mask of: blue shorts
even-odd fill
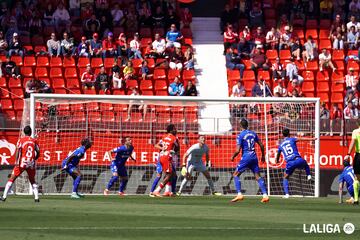
[[[72,175],[72,174],[76,169],[77,171],[77,166],[76,166],[72,164],[68,164],[66,170],[65,170],[68,174]],[[67,160],[64,160],[62,163],[62,167],[63,169],[65,165],[67,161]]]
[[[159,160],[156,165],[156,172],[159,174],[163,173],[162,172],[162,166]]]
[[[119,173],[117,174],[121,177],[126,177],[128,176],[126,167],[124,166],[119,166],[121,165],[114,163],[116,162],[112,162],[110,168],[112,173]]]
[[[240,173],[244,172],[246,169],[250,169],[253,173],[258,173],[260,172],[258,164],[258,160],[257,158],[254,158],[250,159],[241,159],[237,166],[235,170]]]
[[[285,174],[290,175],[296,170],[294,169],[303,169],[308,165],[306,161],[302,158],[296,158],[298,159],[288,161],[286,164]]]

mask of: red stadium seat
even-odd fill
[[[314,76],[313,71],[304,71],[302,74],[302,75],[304,79],[304,81],[309,81],[313,82],[314,80]]]
[[[125,91],[121,89],[114,89],[113,91],[113,95],[126,95]]]
[[[78,78],[67,78],[66,81],[66,87],[72,89],[72,88],[74,89],[78,89],[80,86]]]
[[[320,39],[319,48],[320,49],[324,49],[324,48],[329,50],[332,49],[332,44],[330,40],[328,39],[322,39],[321,41]]]
[[[83,90],[84,92],[84,94],[96,95],[96,90],[93,88],[88,88]]]
[[[114,64],[114,58],[105,58],[104,60],[104,64],[105,68],[112,68]]]
[[[321,40],[328,40],[330,35],[330,33],[329,29],[320,29],[319,34],[320,44],[321,42]],[[322,47],[318,48],[321,49],[321,48]]]
[[[315,91],[314,82],[310,81],[306,82],[303,82],[302,87],[303,88],[301,88],[303,92],[313,92]]]
[[[342,93],[336,92],[332,92],[331,97],[331,102],[334,103],[340,103],[340,104],[344,102],[344,94]]]
[[[296,27],[293,31],[293,35],[294,33],[300,40],[304,40],[304,33],[303,29],[296,29]]]
[[[67,67],[66,69],[65,67],[65,78],[76,78],[78,77],[76,68]]]
[[[85,57],[79,57],[77,67],[83,68],[87,68],[85,67],[90,64],[90,62],[89,58]]]
[[[14,120],[12,121],[16,120],[16,116],[15,111],[11,110],[6,110],[8,111],[4,111],[5,116],[6,114],[7,119]]]
[[[115,122],[116,118],[115,119],[115,115],[113,111],[102,111],[101,114],[101,118],[103,122]]]
[[[154,69],[155,67],[155,60],[152,58],[147,58],[146,60],[148,63],[148,68],[150,69]]]
[[[24,92],[23,88],[11,88],[10,91],[12,93],[11,98],[15,99],[24,98]]]
[[[168,91],[166,90],[159,90],[157,91],[156,91],[155,95],[158,96],[168,96]]]
[[[50,70],[50,78],[59,78],[63,76],[62,72],[62,68],[58,67],[51,67]]]
[[[164,80],[158,80],[156,81],[155,82],[154,89],[156,92],[159,91],[166,90],[167,92],[167,82]]]
[[[317,91],[320,92],[329,92],[330,88],[329,86],[329,82],[328,82],[322,81],[324,82],[318,82],[317,85]]]
[[[318,23],[316,19],[309,19],[306,21],[306,25],[305,25],[307,29],[312,28],[316,28],[318,27]],[[315,38],[314,35],[313,37]]]
[[[195,73],[195,71],[193,70],[185,70],[187,69],[183,70],[182,77],[184,81],[189,80],[194,80],[196,78]]]
[[[151,90],[152,92],[153,88],[153,84],[151,80],[142,80],[140,83],[140,90],[142,91]]]
[[[41,54],[46,53],[47,53],[47,48],[45,46],[37,45],[38,46],[34,46],[34,50],[36,54],[38,54],[43,53]]]
[[[45,45],[44,44],[44,40],[42,36],[36,35],[32,37],[31,41],[33,46]]]
[[[32,67],[22,67],[21,69],[21,73],[23,77],[30,78],[34,77],[33,76],[33,72]]]
[[[154,94],[153,90],[142,90],[141,93],[142,95],[147,96],[153,96]]]
[[[263,79],[267,82],[269,83],[270,79],[270,75],[269,71],[263,70],[259,70],[258,73],[258,77],[259,79]]]
[[[2,111],[3,110],[14,110],[14,108],[13,103],[11,99],[0,99],[0,103]]]
[[[331,92],[342,92],[340,93],[344,92],[344,83],[332,82],[331,87]]]
[[[318,69],[318,62],[315,60],[307,62],[306,69],[306,70],[317,71]]]
[[[0,88],[0,99],[11,98],[9,91],[7,88]]]
[[[144,27],[140,28],[140,29],[139,33],[142,38],[150,38],[152,37],[152,33],[151,28]]]
[[[136,69],[139,69],[142,65],[142,61],[144,60],[140,59],[132,59],[131,62],[133,63],[133,67]]]
[[[318,82],[321,81],[329,81],[330,79],[328,71],[321,71],[323,72],[317,71],[316,75],[316,79]]]
[[[17,111],[22,111],[24,107],[24,100],[22,99],[14,99],[14,110]]]
[[[12,57],[11,55],[11,61],[14,61],[16,65],[21,67],[22,65],[23,67],[23,62],[22,57],[17,55],[13,55]]]
[[[57,77],[56,78],[52,78],[52,81],[53,85],[52,83],[53,88],[64,88],[65,86],[65,82],[63,78]]]
[[[48,57],[46,56],[39,56],[37,57],[37,61],[36,63],[37,67],[48,67],[50,66]]]
[[[312,36],[314,40],[315,39],[318,39],[318,36],[317,29],[308,29],[306,30],[306,34],[305,36],[307,40],[308,36]]]
[[[330,29],[331,25],[331,20],[329,19],[320,19],[320,25],[319,23],[320,30],[324,29],[326,30]]]
[[[63,64],[64,68],[75,67],[76,65],[74,58],[70,57],[64,57],[63,62]]]
[[[91,61],[91,67],[94,68],[99,68],[104,65],[103,62],[102,58],[92,58]]]
[[[236,81],[240,80],[240,71],[238,70],[229,70],[228,68],[227,73],[227,77],[228,81]]]
[[[243,74],[243,81],[253,81],[255,80],[255,76],[254,71],[250,70],[245,70]]]
[[[182,27],[181,32],[185,39],[186,38],[192,38],[193,36],[192,32],[190,28],[183,28]]]
[[[154,77],[153,75],[154,80],[161,79],[166,79],[166,74],[165,69],[160,68],[158,69],[154,69]]]
[[[174,79],[176,77],[181,77],[180,72],[180,70],[176,69],[169,69],[167,77],[170,81]]]
[[[139,88],[138,83],[138,81],[136,80],[127,80],[126,83],[126,87],[129,89],[137,88],[137,89]]]
[[[63,63],[61,57],[51,57],[50,60],[50,67],[62,67],[63,65]]]
[[[48,72],[46,67],[37,67],[35,70],[35,77],[38,78],[48,78],[49,76],[48,77]]]
[[[5,77],[0,77],[0,87],[5,88],[7,87],[7,81]]]
[[[319,97],[321,102],[329,103],[329,94],[327,93],[321,92],[317,92],[317,97]]]
[[[345,58],[344,50],[340,49],[342,50],[339,50],[333,49],[332,56],[332,60],[344,60]]]
[[[278,52],[279,51],[270,49],[266,51],[266,55],[269,60],[273,60],[277,58],[278,56]]]
[[[291,58],[291,54],[289,50],[280,50],[280,54],[279,55],[281,60],[287,60]]]
[[[342,81],[344,80],[344,76],[343,72],[339,71],[334,71],[336,72],[332,72],[331,79],[332,82],[338,81]]]
[[[347,68],[348,71],[350,69],[348,68],[353,68],[355,72],[356,71],[359,71],[359,65],[356,61],[350,60],[352,61],[348,61]]]
[[[358,56],[358,50],[348,50],[347,55],[348,56]]]
[[[8,83],[9,88],[17,88],[22,87],[22,83],[20,79],[14,78],[9,78]]]
[[[340,60],[339,61],[335,61],[333,62],[335,67],[336,67],[337,71],[344,71],[345,67],[344,65],[344,61]]]
[[[23,66],[26,67],[32,67],[36,66],[36,61],[35,57],[31,56],[26,56],[25,55],[24,60]]]

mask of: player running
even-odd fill
[[[343,163],[344,167],[343,171],[340,176],[339,181],[339,203],[343,203],[342,195],[343,193],[343,187],[345,182],[348,192],[351,197],[350,199],[346,200],[346,203],[354,204],[354,188],[355,176],[354,171],[352,166],[350,166],[350,162],[346,160],[344,160]]]
[[[127,136],[126,138],[125,136],[125,144],[114,149],[108,152],[111,157],[112,153],[116,153],[115,159],[112,162],[110,167],[113,175],[108,184],[106,189],[104,191],[104,195],[109,195],[109,190],[113,185],[114,183],[118,181],[119,175],[121,181],[119,189],[119,196],[123,196],[127,195],[124,192],[124,191],[128,182],[128,175],[127,170],[125,165],[127,161],[129,158],[134,161],[136,162],[136,161],[132,156],[132,154],[134,150],[131,137]]]
[[[193,170],[198,171],[203,173],[207,180],[212,193],[212,195],[217,195],[218,197],[221,193],[216,192],[214,186],[213,180],[211,179],[210,174],[207,168],[210,164],[209,155],[209,149],[205,142],[205,136],[200,135],[198,141],[198,143],[191,146],[184,155],[182,165],[184,170],[185,176],[182,182],[179,190],[177,194],[179,197],[181,194],[183,189],[191,178]],[[206,167],[203,162],[202,159],[205,154],[206,160]]]
[[[299,141],[312,141],[317,139],[315,138],[290,138],[290,131],[287,127],[282,132],[284,137],[283,141],[279,145],[277,154],[276,159],[277,164],[278,163],[282,152],[284,158],[286,162],[286,167],[283,179],[283,186],[285,195],[284,198],[289,198],[289,188],[288,179],[296,169],[305,169],[308,181],[312,180],[311,179],[310,169],[308,163],[300,155],[298,151],[297,144],[295,144]]]
[[[167,127],[167,132],[162,138],[159,143],[154,146],[158,149],[161,150],[159,158],[162,170],[166,174],[163,180],[153,193],[150,193],[150,196],[161,197],[160,192],[168,182],[171,182],[171,187],[173,192],[175,192],[176,186],[177,177],[174,164],[173,162],[176,161],[176,154],[179,150],[179,144],[178,140],[176,136],[177,131],[174,124],[169,124]]]
[[[248,122],[246,119],[242,119],[240,123],[242,130],[240,134],[238,135],[236,140],[237,144],[237,148],[232,157],[230,161],[234,161],[242,148],[242,157],[237,166],[233,174],[235,187],[237,191],[237,196],[230,202],[235,202],[243,200],[244,198],[241,192],[241,184],[239,176],[247,169],[250,169],[253,173],[257,181],[263,195],[261,202],[264,203],[269,202],[269,198],[267,194],[267,190],[263,179],[259,173],[258,159],[255,150],[255,142],[259,145],[262,154],[261,159],[262,162],[265,162],[264,146],[254,131],[248,130]]]
[[[91,139],[85,138],[81,140],[81,146],[72,152],[64,159],[62,163],[62,167],[61,171],[66,171],[73,179],[74,180],[73,185],[73,190],[71,196],[71,198],[73,198],[77,199],[85,196],[79,193],[78,192],[78,187],[81,181],[82,176],[80,170],[78,169],[78,165],[80,161],[83,157],[87,149],[88,150],[92,145]]]
[[[355,151],[356,153],[353,160],[353,169],[355,176],[354,185],[353,183],[354,193],[354,204],[359,204],[359,195],[360,185],[359,181],[360,177],[360,120],[358,120],[357,125],[358,123],[358,128],[352,131],[352,140],[349,147],[347,156],[343,160],[348,160],[355,145]]]
[[[25,171],[27,172],[29,181],[31,184],[33,190],[35,202],[39,202],[38,187],[35,181],[35,177],[36,171],[35,169],[36,161],[40,156],[39,147],[35,138],[31,138],[32,130],[30,126],[26,126],[23,130],[25,136],[20,138],[17,143],[16,157],[16,161],[15,166],[7,183],[6,184],[1,201],[6,201],[7,195],[13,183],[17,178],[19,176]]]

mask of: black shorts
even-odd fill
[[[360,174],[360,153],[356,153],[354,158],[353,161],[353,169],[355,174]]]

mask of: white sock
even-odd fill
[[[38,188],[37,184],[32,184],[32,187],[34,195],[35,200],[39,199],[38,192]]]
[[[263,197],[268,197],[268,195],[267,194],[263,194]]]
[[[241,196],[242,196],[242,193],[240,192],[236,195]]]
[[[166,184],[165,188],[165,192],[171,192],[171,186],[167,184]]]
[[[186,185],[188,181],[185,177],[181,183],[179,191],[181,193],[183,189]]]
[[[5,189],[3,193],[3,197],[4,199],[7,198],[8,193],[11,188],[11,187],[13,183],[14,182],[8,181],[5,186]]]
[[[208,179],[208,183],[211,190],[211,192],[215,192],[214,184],[212,180],[213,179]]]

